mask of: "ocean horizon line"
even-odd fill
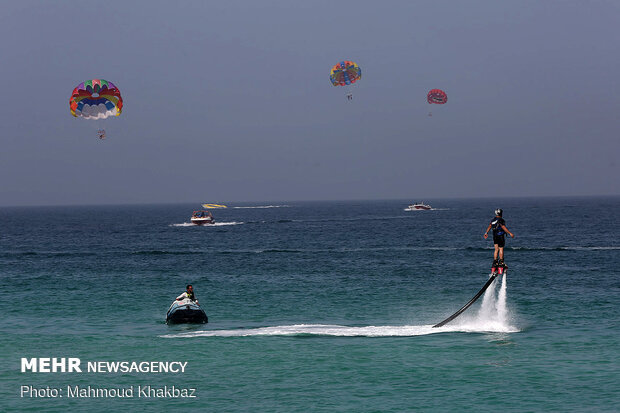
[[[436,202],[449,201],[512,200],[525,199],[536,200],[589,199],[609,199],[620,198],[620,194],[597,194],[593,195],[534,195],[502,196],[494,197],[488,196],[466,197],[420,197],[422,196],[407,198],[377,198],[373,199],[365,198],[319,199],[268,200],[218,201],[217,203],[223,204],[229,206],[245,206],[249,204],[256,204],[262,206],[291,206],[286,204],[303,203],[324,203],[377,202],[400,202],[429,201]],[[61,203],[39,204],[12,204],[0,205],[0,209],[23,208],[78,207],[105,207],[158,206],[187,205],[195,204],[197,209],[207,201],[143,202],[107,202],[97,203],[93,202],[83,203]]]

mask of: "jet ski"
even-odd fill
[[[202,308],[195,302],[185,297],[183,300],[175,301],[173,302],[167,312],[166,319],[166,324],[193,323],[208,323],[208,317]]]

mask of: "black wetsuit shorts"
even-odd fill
[[[494,235],[493,237],[493,241],[495,245],[496,243],[499,247],[503,248],[505,245],[505,237],[503,234],[498,236]]]

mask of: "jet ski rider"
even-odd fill
[[[487,239],[489,230],[493,229],[494,256],[493,267],[498,266],[505,266],[504,259],[505,233],[509,234],[514,239],[514,234],[509,231],[505,225],[505,221],[502,217],[503,213],[503,209],[495,209],[495,217],[491,221],[483,237]],[[498,253],[499,255],[499,261],[498,258]]]
[[[193,290],[193,286],[190,284],[186,286],[186,292],[183,293],[176,298],[177,301],[180,301],[186,298],[187,298],[193,301],[198,305],[198,301],[195,297],[194,291]]]

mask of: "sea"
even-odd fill
[[[617,412],[620,408],[620,197],[582,197],[576,198],[425,199],[434,209],[427,211],[404,211],[411,200],[319,202],[259,202],[229,203],[226,209],[213,209],[216,225],[193,226],[188,218],[201,204],[0,207],[0,295],[3,306],[0,328],[0,412],[113,412],[133,410],[148,412],[194,411],[207,412]],[[470,300],[489,279],[494,245],[482,236],[498,207],[503,208],[507,227],[516,236],[506,240],[505,259],[508,268],[468,310],[444,327],[432,328]],[[191,283],[210,323],[199,325],[166,325],[165,316],[169,306],[185,289]],[[186,363],[182,372],[86,370],[90,362],[169,362]],[[82,372],[22,372],[23,359],[78,358]],[[137,389],[161,389],[146,396]],[[84,396],[73,394],[74,389],[85,389]]]

